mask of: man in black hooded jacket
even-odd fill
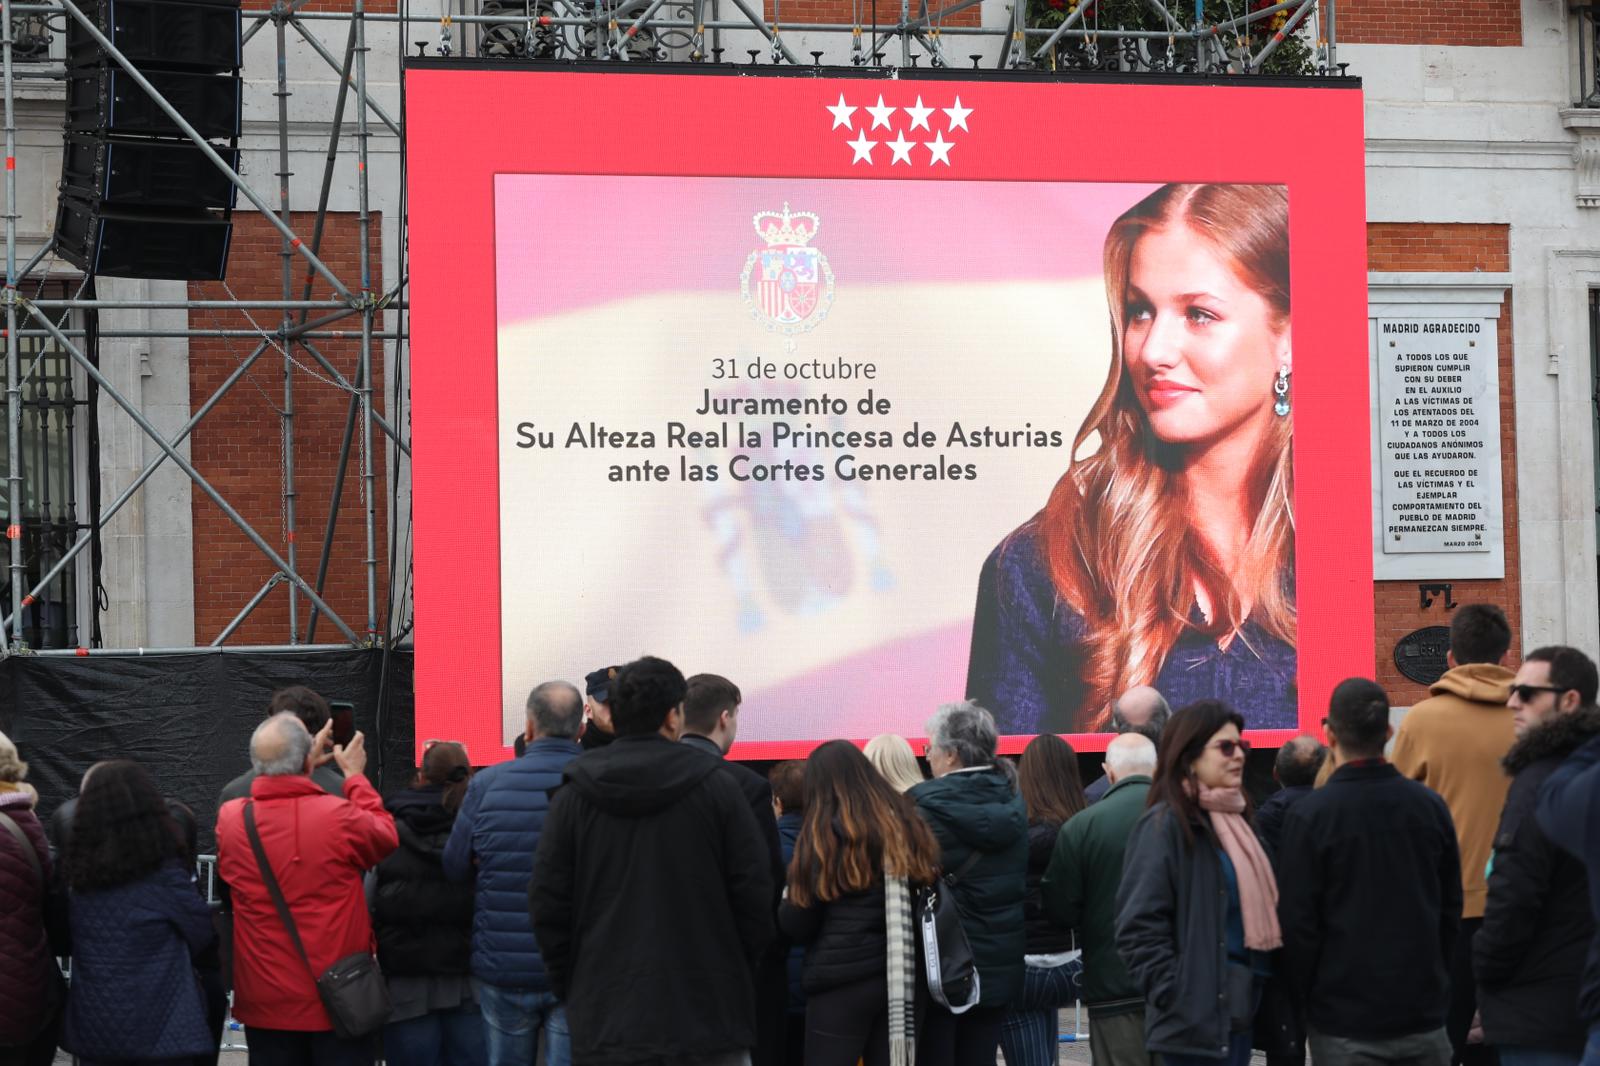
[[[1499,1050],[1502,1066],[1521,1066],[1535,1058],[1547,1063],[1555,1055],[1577,1063],[1583,1052],[1588,1025],[1597,1020],[1580,1011],[1579,992],[1585,960],[1595,928],[1589,905],[1589,882],[1581,861],[1554,845],[1533,816],[1540,788],[1567,757],[1600,732],[1600,710],[1594,706],[1597,684],[1596,665],[1575,648],[1543,647],[1527,654],[1510,690],[1517,740],[1502,762],[1512,781],[1495,839],[1488,875],[1488,898],[1483,924],[1473,942],[1473,963],[1485,1041]]]
[[[569,763],[546,818],[530,890],[531,918],[553,989],[567,1009],[574,1064],[610,1066],[663,1062],[728,1066],[746,1065],[757,1038],[753,970],[773,936],[772,881],[765,842],[740,788],[712,754],[674,742],[682,729],[685,679],[671,663],[648,656],[623,667],[612,695],[616,742]]]

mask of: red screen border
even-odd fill
[[[780,120],[819,108],[841,90],[859,95],[862,75],[822,76],[804,68],[719,68],[590,70],[411,61],[405,75],[410,258],[416,633],[416,735],[462,739],[479,764],[509,758],[502,725],[493,182],[498,173],[535,173],[838,178],[908,177],[890,168],[854,169],[822,124]],[[1137,82],[903,71],[877,85],[891,104],[934,81],[985,117],[957,167],[917,171],[926,180],[1276,183],[1289,188],[1294,311],[1298,650],[1301,730],[1316,731],[1331,688],[1347,675],[1371,675],[1374,656],[1362,97],[1353,78],[1293,86],[1264,80]],[[754,759],[801,758],[824,739],[737,744],[733,756]],[[1295,730],[1251,731],[1258,745],[1281,745]],[[1074,735],[1079,751],[1102,751],[1110,736]],[[595,204],[597,225],[627,221]],[[1019,752],[1029,737],[1007,737],[1000,750]]]

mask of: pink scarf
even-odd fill
[[[1195,781],[1200,807],[1209,813],[1213,828],[1235,871],[1247,949],[1269,952],[1282,946],[1282,937],[1277,914],[1278,892],[1271,866],[1255,834],[1244,818],[1245,800],[1240,788],[1225,789],[1211,788]]]

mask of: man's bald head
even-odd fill
[[[1132,775],[1153,775],[1157,765],[1157,750],[1155,744],[1147,737],[1139,733],[1131,732],[1115,737],[1109,744],[1106,752],[1105,771],[1107,777],[1113,783]]]
[[[1112,711],[1112,728],[1118,734],[1139,733],[1157,744],[1170,713],[1169,703],[1156,688],[1141,685],[1130,689],[1114,700]]]
[[[262,722],[253,733],[250,745],[252,767],[258,776],[287,776],[307,773],[306,764],[312,748],[312,737],[296,714],[286,711],[274,715]]]
[[[1275,761],[1274,774],[1280,785],[1286,788],[1313,785],[1328,751],[1323,744],[1311,736],[1299,736],[1288,741],[1279,751]]]

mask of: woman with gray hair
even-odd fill
[[[930,1005],[918,1048],[918,1066],[990,1066],[995,1062],[1006,1009],[1021,992],[1023,980],[1025,879],[1028,853],[1026,808],[1011,765],[997,757],[998,732],[991,712],[970,701],[942,705],[928,723],[927,757],[934,779],[912,787],[909,793],[940,844],[943,877],[953,894],[979,973],[980,999],[977,1006],[959,1015]]]

